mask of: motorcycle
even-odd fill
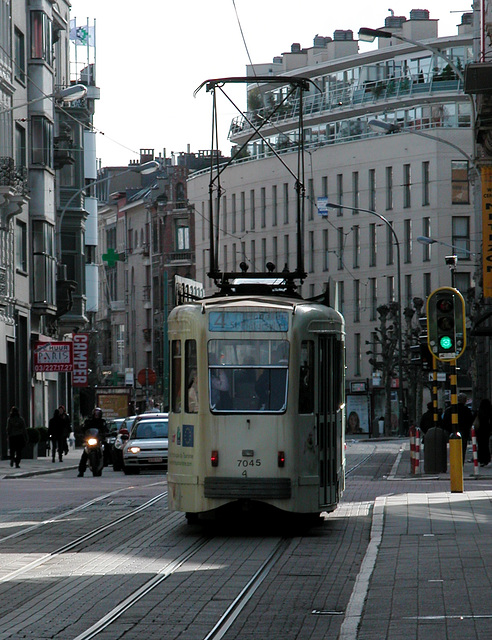
[[[98,429],[94,428],[90,428],[86,433],[85,445],[84,445],[88,460],[88,465],[94,476],[101,476],[104,464],[104,445],[101,441]]]

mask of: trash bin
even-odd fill
[[[436,427],[432,427],[426,432],[424,439],[424,473],[443,473],[447,471],[447,442],[446,433],[442,428]]]

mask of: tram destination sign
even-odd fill
[[[209,330],[213,332],[284,332],[288,331],[289,323],[289,316],[288,312],[282,311],[257,312],[235,311],[212,311],[209,315]]]
[[[72,342],[36,342],[34,350],[34,372],[71,372],[73,368],[73,346]]]

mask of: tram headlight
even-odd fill
[[[130,447],[129,448],[129,452],[134,453],[132,454],[137,454],[141,451],[140,447],[136,446],[132,446]]]

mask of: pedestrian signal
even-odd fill
[[[465,313],[465,303],[460,291],[450,287],[443,287],[434,291],[427,300],[427,337],[429,350],[438,359],[444,361],[458,359],[464,351],[466,344]]]

